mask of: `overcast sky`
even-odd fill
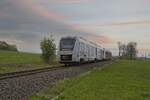
[[[0,0],[0,40],[4,40],[12,44],[17,44],[17,45],[21,51],[34,52],[40,52],[39,44],[42,38],[51,34],[53,35],[56,40],[56,43],[58,43],[59,38],[63,36],[81,36],[96,42],[114,52],[117,48],[117,41],[127,42],[130,41],[134,41],[138,43],[138,48],[141,53],[150,52],[150,0]]]

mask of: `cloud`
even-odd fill
[[[32,14],[33,12],[35,15],[49,18],[53,20],[58,20],[56,21],[60,20],[59,21],[63,19],[64,19],[64,15],[58,12],[54,11],[51,10],[51,11],[42,6],[41,4],[33,0],[23,0],[19,1],[21,0],[16,0],[18,6],[19,4],[21,8],[22,6],[24,10],[25,9],[29,12],[30,10]]]
[[[58,40],[63,36],[81,36],[87,38],[89,38],[90,33],[82,31],[71,26],[63,22],[63,17],[59,13],[52,11],[50,12],[45,9],[40,5],[33,1],[29,0],[15,0],[13,1],[7,0],[3,1],[0,1],[0,38],[1,40],[5,40],[10,43],[15,44],[21,49],[18,50],[25,51],[32,51],[39,52],[40,50],[39,44],[42,38],[46,36],[47,36],[48,33],[54,34],[52,35],[56,38],[56,42],[58,45]],[[95,36],[93,35],[92,35],[93,37]]]
[[[56,14],[57,12],[48,13],[48,11],[46,10],[36,2],[29,0],[15,0],[13,1],[7,0],[3,1],[0,1],[0,4],[3,6],[0,6],[0,12],[1,10],[7,13],[8,15],[9,16],[0,18],[0,30],[1,32],[4,31],[15,33],[17,30],[18,32],[16,33],[20,33],[21,34],[26,32],[29,33],[33,34],[38,33],[36,34],[43,33],[52,33],[58,35],[77,35],[84,34],[85,32],[78,29],[74,28],[67,24],[61,21],[62,19],[56,16],[62,16],[58,14]],[[7,9],[4,11],[3,8],[3,7],[7,6]],[[63,1],[66,2],[66,0]],[[71,0],[72,2],[74,1],[72,0]],[[90,34],[89,32],[88,34]],[[57,20],[54,20],[55,19]]]
[[[42,0],[42,2],[46,2],[55,3],[68,4],[77,4],[89,2],[93,2],[95,0],[50,0],[44,1]]]
[[[124,22],[112,23],[112,24],[100,25],[103,26],[120,26],[131,25],[144,24],[150,24],[150,20],[144,21],[146,20],[142,21],[136,21]]]
[[[59,33],[59,30],[65,29],[67,30],[65,25],[60,21],[64,18],[60,14],[54,11],[48,11],[37,4],[30,0],[13,0],[15,1],[6,0],[4,1],[0,1],[0,31],[10,30],[10,31],[14,30],[13,31],[19,30],[17,31],[42,31],[40,32],[45,31],[43,32],[47,31],[48,32],[52,30],[58,30]]]
[[[106,44],[110,44],[114,43],[113,38],[112,38],[108,36],[100,35],[93,34],[89,34],[85,36],[88,40],[91,40],[100,45],[102,44],[102,45]]]

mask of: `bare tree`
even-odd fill
[[[127,46],[124,44],[120,42],[118,42],[119,53],[119,57],[121,57],[126,56],[126,52]]]
[[[137,47],[136,49],[137,43],[135,42],[129,42],[127,46],[127,54],[130,59],[132,59],[136,58],[137,54]]]
[[[127,46],[124,44],[122,44],[122,56],[126,56],[127,54]]]
[[[121,55],[121,42],[119,40],[118,44],[119,52],[119,58]]]
[[[123,58],[127,58],[125,57],[132,59],[136,57],[137,51],[137,47],[136,49],[137,43],[135,42],[129,42],[127,45],[120,42],[118,42],[119,53],[119,57]]]

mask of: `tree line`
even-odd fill
[[[127,44],[123,44],[125,43],[118,42],[119,53],[119,57],[122,58],[135,59],[137,56],[138,51],[137,50],[137,43],[135,42],[130,42]]]

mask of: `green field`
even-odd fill
[[[3,64],[31,64],[38,63],[42,63],[42,59],[41,59],[39,54],[25,53],[18,52],[6,51],[0,51],[0,62],[1,66]]]
[[[102,69],[96,69],[92,71],[89,73],[71,79],[67,79],[58,83],[53,87],[43,91],[31,97],[31,100],[49,100],[53,97],[57,97],[58,95],[58,100],[150,100],[150,61],[128,60],[120,60]]]
[[[43,67],[47,67],[50,65],[45,64],[41,58],[40,54],[26,53],[20,52],[4,51],[0,50],[0,73],[11,72],[17,71],[26,70],[34,69]]]

